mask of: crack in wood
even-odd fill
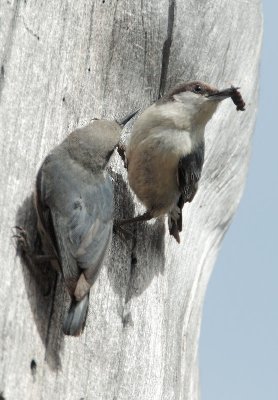
[[[0,100],[1,102],[2,93],[4,86],[4,74],[2,74],[2,71],[4,71],[4,66],[6,66],[10,58],[11,54],[14,36],[15,29],[17,24],[17,20],[19,7],[19,1],[16,1],[14,9],[14,11],[8,30],[6,37],[8,37],[4,46],[4,51],[2,60],[1,64],[2,64],[1,70],[0,83]]]
[[[47,330],[45,340],[45,348],[47,354],[50,335],[51,321],[52,323],[52,317],[54,313],[55,299],[56,291],[58,279],[58,274],[56,274],[55,279],[53,286],[53,291],[51,297],[51,307],[49,315],[48,320]],[[45,353],[45,357],[46,359],[46,355]]]
[[[165,91],[169,62],[172,42],[173,30],[175,14],[176,0],[169,0],[168,14],[168,18],[167,37],[164,43],[162,53],[161,74],[160,79],[159,94],[159,98],[163,96]]]
[[[25,21],[23,17],[21,17],[22,19],[23,24],[28,33],[38,40],[39,42],[40,38],[38,34],[37,34],[29,27],[28,26]]]
[[[223,56],[224,61],[222,71],[222,77],[226,75],[224,75],[226,69],[228,58],[227,60],[228,56],[228,53],[230,49],[231,40],[229,39],[225,52],[224,57]]]
[[[90,54],[90,50],[92,47],[92,39],[93,25],[94,19],[93,21],[94,11],[94,4],[93,2],[90,11],[89,31],[88,41],[87,45],[86,54],[86,61],[85,65],[87,66],[89,62]],[[90,67],[88,67],[88,72],[90,72]]]
[[[2,90],[2,86],[4,85],[5,74],[5,70],[4,65],[1,65],[0,81],[0,94]]]
[[[137,244],[137,229],[135,225],[133,231],[132,235],[133,239],[132,244],[132,248],[130,256],[130,273],[128,282],[127,287],[125,299],[125,304],[127,304],[131,298],[132,296],[132,284],[134,276],[134,274],[137,262],[137,259],[135,251]]]
[[[32,359],[30,364],[31,374],[33,378],[33,382],[37,381],[36,380],[37,364],[35,360],[33,359]]]
[[[116,18],[118,3],[117,1],[114,8],[113,17],[113,22],[111,34],[111,40],[109,46],[109,58],[106,67],[106,72],[104,81],[103,92],[103,104],[107,105],[106,104],[106,96],[109,78],[112,62],[114,56],[114,52],[116,40],[115,34],[117,25],[115,21],[116,21]]]

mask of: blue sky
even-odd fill
[[[252,157],[245,192],[236,215],[223,243],[207,292],[204,310],[200,344],[201,400],[278,400],[278,264],[277,260],[278,246],[278,173],[278,134],[274,119],[278,112],[277,92],[278,88],[278,54],[277,50],[278,30],[278,1],[263,0],[264,24],[264,40],[262,56],[260,86],[260,103],[253,143]]]

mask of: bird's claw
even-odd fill
[[[123,228],[120,224],[119,222],[115,222],[113,226],[113,232],[118,235],[123,240],[131,240],[134,236],[134,234],[128,230]]]
[[[16,239],[16,241],[17,249],[22,253],[28,255],[32,254],[31,249],[28,239],[28,235],[26,231],[23,227],[19,226],[14,226],[15,233],[11,237]]]

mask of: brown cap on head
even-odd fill
[[[200,95],[207,96],[211,95],[219,91],[214,87],[208,84],[201,81],[187,81],[176,86],[158,101],[159,103],[163,103],[171,101],[174,101],[174,96],[180,93],[185,92],[189,92],[189,91]]]
[[[176,86],[160,99],[158,100],[157,104],[161,104],[173,101],[175,100],[174,96],[186,92],[191,92],[197,94],[197,95],[206,97],[212,100],[221,101],[227,98],[231,97],[232,100],[237,107],[237,110],[245,111],[245,103],[237,87],[232,86],[223,90],[219,90],[215,87],[201,81],[187,81]]]

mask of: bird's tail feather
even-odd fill
[[[170,220],[169,216],[168,218],[169,226],[169,231],[170,235],[171,235],[175,238],[178,243],[180,243],[180,237],[179,233],[180,231],[178,225],[175,220]]]
[[[180,243],[180,236],[179,234],[182,230],[182,211],[185,201],[185,199],[183,195],[181,195],[176,206],[168,213],[168,219],[169,233],[175,238],[178,243]]]
[[[86,320],[89,302],[89,293],[80,301],[72,300],[70,307],[65,317],[63,325],[63,331],[65,335],[76,336],[80,335],[84,329]]]

